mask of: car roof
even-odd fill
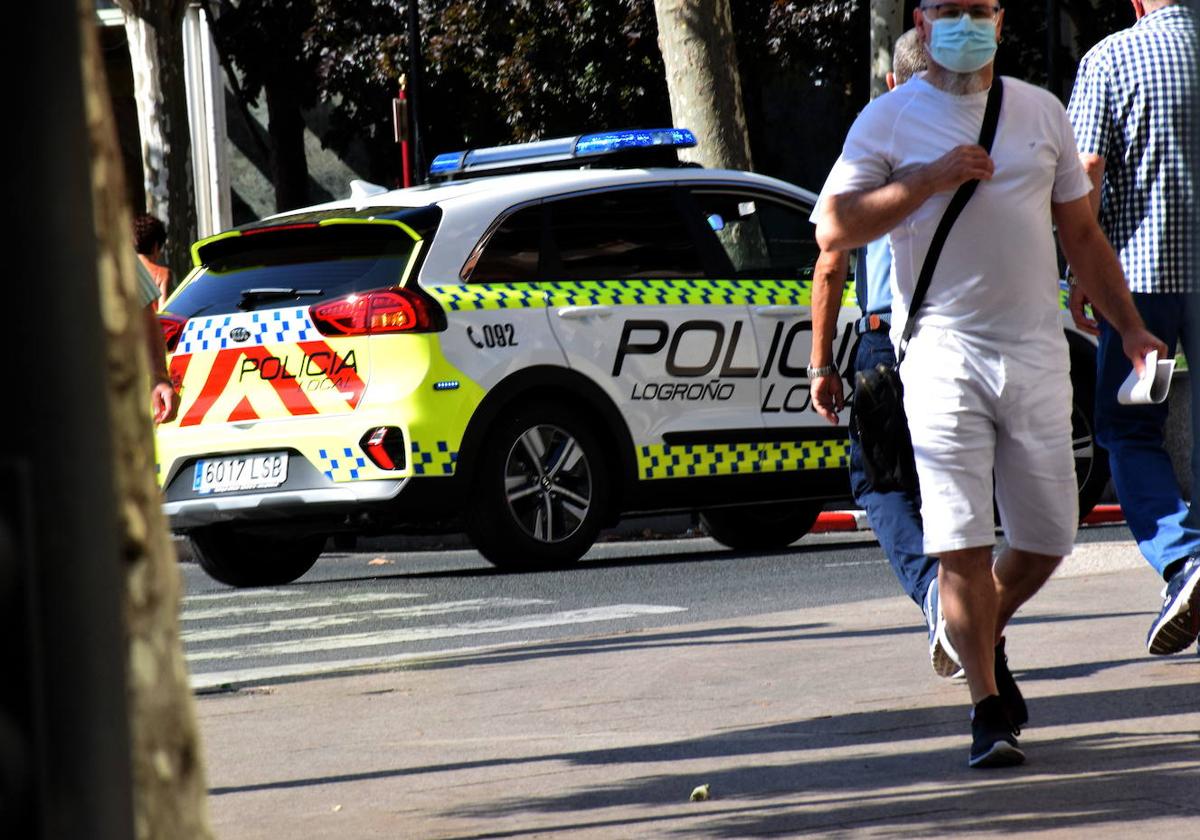
[[[348,198],[278,214],[268,218],[281,220],[297,212],[351,209],[360,213],[373,207],[385,208],[439,206],[443,212],[442,222],[421,268],[420,279],[423,283],[459,283],[459,273],[471,251],[498,216],[515,206],[557,196],[625,187],[659,184],[715,184],[750,186],[781,194],[799,201],[815,202],[817,195],[793,184],[764,175],[737,170],[672,167],[641,169],[581,169],[536,171],[441,182],[403,189],[364,192],[360,190]]]

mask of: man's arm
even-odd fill
[[[864,245],[889,232],[933,195],[940,192],[954,190],[963,183],[973,179],[990,180],[995,166],[986,151],[980,145],[964,145],[955,148],[938,159],[878,188],[825,196],[822,200],[823,208],[816,233],[818,243],[825,251],[844,251]]]
[[[1088,296],[1076,285],[1072,285],[1069,294],[1068,306],[1075,324],[1081,330],[1092,335],[1099,335],[1099,323],[1089,316],[1085,309],[1090,303]],[[1092,190],[1087,196],[1093,215],[1098,214],[1100,203],[1100,190],[1105,168],[1105,159],[1095,154],[1080,154],[1079,158],[1085,172],[1092,184]]]
[[[169,422],[175,418],[178,408],[179,399],[171,381],[166,364],[166,351],[161,325],[152,305],[144,307],[144,327],[146,335],[148,359],[152,383],[151,400],[154,423]]]
[[[1080,290],[1122,337],[1124,352],[1140,375],[1144,366],[1143,357],[1151,350],[1158,350],[1160,357],[1168,354],[1165,344],[1147,330],[1133,302],[1120,264],[1111,246],[1097,222],[1089,197],[1085,196],[1073,201],[1052,204],[1052,212],[1064,253],[1073,268]]]
[[[1106,164],[1104,157],[1088,153],[1081,153],[1079,157],[1084,170],[1094,187],[1088,196],[1093,215],[1098,215],[1100,207],[1101,188]]]
[[[848,253],[843,251],[822,251],[816,263],[813,279],[811,309],[813,331],[810,364],[813,368],[834,365],[833,344],[836,333],[836,325],[848,269]],[[844,393],[840,373],[827,376],[815,377],[810,384],[812,403],[815,411],[832,424],[838,424],[838,414],[844,407]]]

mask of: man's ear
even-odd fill
[[[887,87],[889,91],[894,90],[896,86],[896,78],[894,72],[888,71],[885,77]]]
[[[1145,16],[1146,12],[1143,0],[1131,0],[1131,4],[1133,7],[1136,19],[1140,19]]]

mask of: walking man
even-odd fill
[[[931,666],[939,676],[951,677],[961,673],[960,663],[947,634],[944,614],[938,605],[938,561],[924,552],[919,493],[875,490],[864,468],[859,442],[852,423],[850,427],[850,478],[855,500],[865,511],[869,522],[904,591],[921,608],[926,618]],[[812,299],[813,337],[809,372],[813,409],[834,425],[844,405],[843,382],[833,362],[833,345],[849,260],[846,251],[822,251],[814,271]],[[880,363],[895,365],[896,359],[889,335],[892,296],[890,287],[891,249],[885,236],[860,249],[855,269],[857,302],[864,315],[855,325],[858,341],[854,363],[856,372],[870,370]],[[886,77],[889,91],[926,68],[925,52],[916,29],[910,29],[897,39],[893,51],[893,71]]]
[[[1120,259],[1136,306],[1148,327],[1164,340],[1173,356],[1179,342],[1192,370],[1200,370],[1200,291],[1197,228],[1200,218],[1193,206],[1197,140],[1194,134],[1197,60],[1196,17],[1188,6],[1169,0],[1132,0],[1138,23],[1099,42],[1082,60],[1068,111],[1086,172],[1095,186],[1092,207]],[[1148,651],[1158,656],[1187,649],[1200,633],[1200,512],[1186,503],[1163,443],[1168,404],[1120,406],[1116,391],[1131,370],[1114,328],[1107,320],[1093,321],[1085,315],[1086,290],[1076,287],[1071,292],[1071,311],[1080,327],[1099,335],[1095,416],[1098,442],[1108,450],[1114,485],[1128,524],[1146,560],[1166,581],[1163,606],[1147,637]],[[1200,432],[1200,389],[1191,383],[1192,493],[1200,486],[1200,453],[1193,444]]]
[[[1125,353],[1140,371],[1146,352],[1166,347],[1146,330],[1131,300],[1119,264],[1089,206],[1090,183],[1083,170],[1064,109],[1051,93],[1007,77],[992,154],[977,144],[1005,12],[995,2],[922,2],[913,17],[930,60],[926,74],[871,102],[854,123],[824,189],[817,238],[823,249],[847,250],[891,232],[894,288],[892,331],[894,343],[906,319],[914,285],[936,227],[955,189],[970,179],[982,181],[946,240],[901,369],[921,491],[925,552],[940,557],[939,589],[952,643],[960,656],[973,702],[970,767],[991,767],[1024,761],[1016,737],[1028,714],[1006,662],[1000,639],[1009,619],[1044,583],[1074,543],[1078,502],[1071,444],[1071,393],[1068,348],[1058,317],[1054,223],[1085,292],[1122,338]],[[993,471],[995,491],[1008,545],[994,562]]]

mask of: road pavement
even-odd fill
[[[348,675],[245,683],[238,690],[199,696],[214,828],[221,838],[713,837],[1041,835],[1055,837],[1189,836],[1200,822],[1200,658],[1191,653],[1165,659],[1146,656],[1143,637],[1158,605],[1158,586],[1129,540],[1108,539],[1082,547],[1009,629],[1008,654],[1033,716],[1021,739],[1030,759],[1023,767],[992,771],[967,770],[968,732],[966,686],[933,676],[914,604],[901,596],[813,602],[743,614],[675,612],[669,624],[579,625],[564,634],[414,658],[403,665]],[[708,783],[710,800],[689,802],[692,789]]]

